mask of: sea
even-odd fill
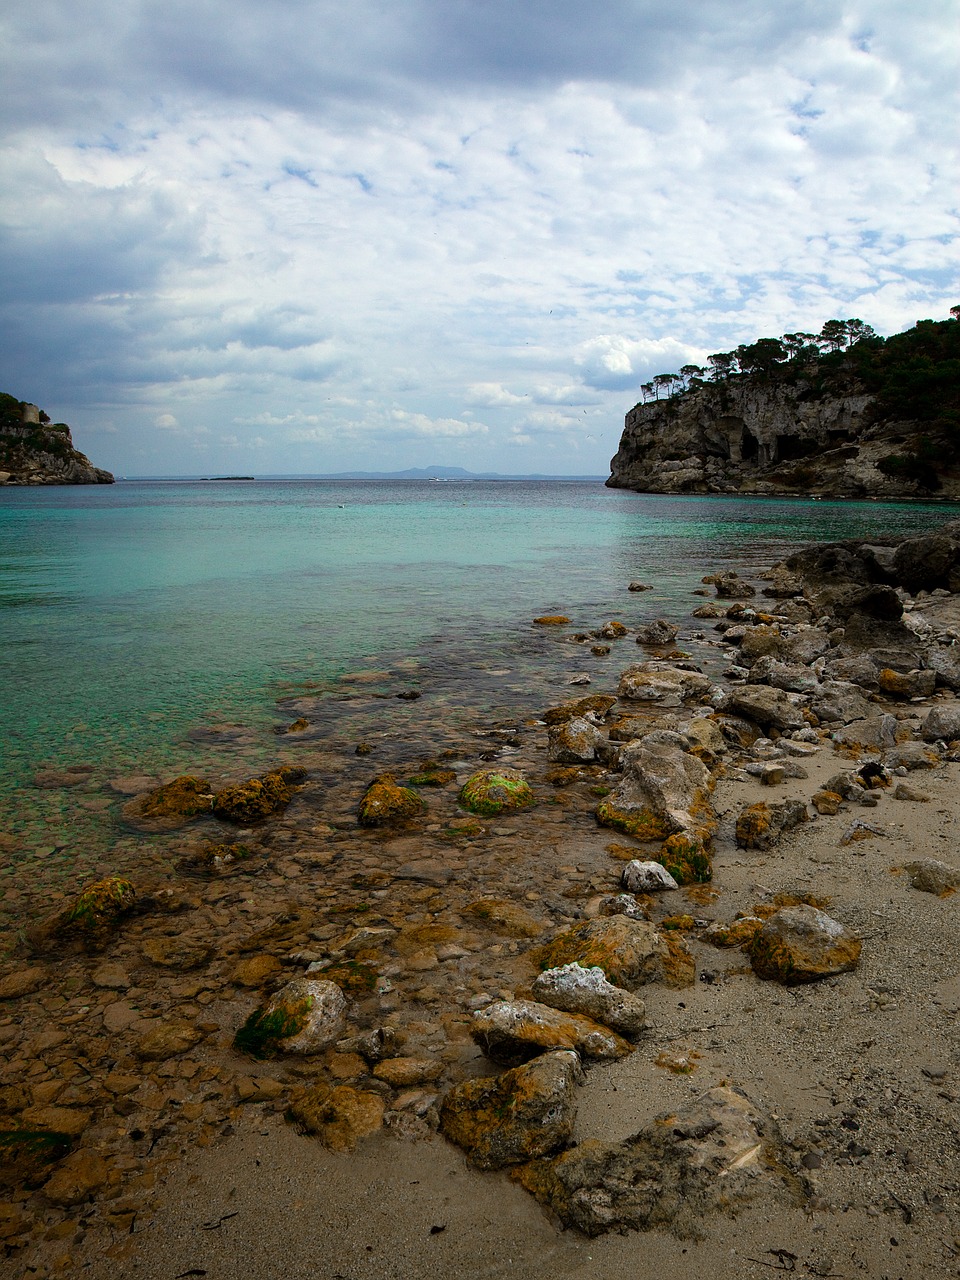
[[[589,633],[614,617],[631,627],[660,616],[688,621],[703,575],[732,566],[749,575],[808,542],[918,532],[937,526],[954,513],[938,504],[657,496],[607,489],[601,481],[382,481],[289,479],[244,481],[130,481],[104,487],[0,488],[0,838],[28,855],[60,855],[79,839],[102,840],[113,819],[109,794],[35,785],[38,774],[84,766],[95,779],[148,775],[161,778],[232,764],[254,772],[276,760],[280,730],[306,706],[343,745],[371,734],[402,736],[410,725],[476,726],[531,713],[576,694],[615,687],[617,671],[642,656],[632,644],[604,656],[590,653]],[[569,626],[545,629],[532,620],[543,615],[565,615]],[[587,675],[593,688],[570,689],[570,681]],[[651,591],[629,592],[633,579],[650,584]]]

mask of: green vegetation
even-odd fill
[[[276,1055],[280,1040],[297,1035],[311,1007],[311,1001],[305,1001],[293,1008],[283,1008],[272,1010],[256,1009],[234,1036],[234,1048],[260,1060]]]

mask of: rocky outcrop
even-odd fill
[[[36,406],[18,401],[8,395],[0,395],[0,485],[62,485],[114,483],[112,473],[95,467],[86,456],[74,447],[69,427],[63,423],[50,423]]]
[[[813,380],[776,381],[754,375],[739,375],[720,383],[701,383],[683,394],[633,407],[627,415],[619,449],[612,461],[608,486],[657,493],[744,493],[762,495],[789,493],[844,497],[897,497],[924,494],[916,479],[878,469],[878,464],[909,451],[923,433],[911,422],[876,419],[875,397],[854,383],[845,393],[820,389]],[[960,475],[941,475],[940,497],[960,496]]]

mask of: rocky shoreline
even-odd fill
[[[314,728],[309,697],[287,703],[275,770],[258,776],[91,779],[81,765],[37,784],[123,796],[127,832],[106,875],[51,902],[14,887],[24,932],[0,971],[1,1241],[15,1275],[204,1273],[203,1250],[229,1268],[223,1232],[189,1236],[190,1261],[170,1270],[173,1191],[185,1155],[211,1161],[258,1129],[305,1161],[337,1159],[337,1182],[370,1176],[372,1152],[388,1167],[407,1143],[483,1184],[487,1197],[531,1195],[524,1220],[538,1251],[556,1222],[594,1240],[617,1275],[619,1231],[641,1231],[675,1268],[681,1251],[730,1250],[732,1214],[757,1257],[709,1261],[715,1274],[956,1275],[960,1236],[954,1097],[960,1003],[955,914],[960,667],[960,525],[888,545],[850,542],[805,550],[752,581],[731,573],[709,574],[690,619],[608,624],[588,635],[560,616],[535,621],[562,646],[620,650],[625,661],[617,687],[590,694],[432,753],[428,725],[392,750],[389,774],[366,766],[367,742],[342,758]],[[502,1274],[468,1268],[469,1242],[445,1240],[447,1274]],[[584,1254],[567,1236],[550,1268],[574,1276]],[[235,1195],[256,1194],[257,1171],[234,1164]],[[792,1245],[763,1244],[772,1216],[794,1232]],[[715,653],[697,667],[684,644]],[[513,1274],[539,1274],[533,1254]]]

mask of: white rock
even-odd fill
[[[642,861],[634,859],[627,864],[622,873],[621,883],[629,893],[651,893],[679,889],[679,884],[661,863],[653,861]]]

